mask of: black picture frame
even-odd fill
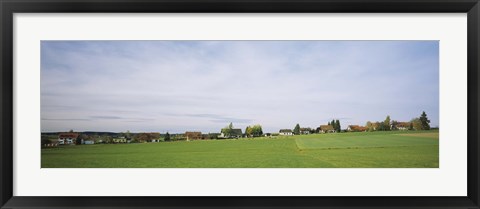
[[[1,18],[1,75],[0,95],[2,100],[1,107],[0,169],[0,202],[1,208],[214,208],[360,208],[463,208],[467,209],[480,208],[479,153],[480,147],[478,142],[479,130],[478,122],[479,114],[478,100],[479,90],[479,63],[480,57],[479,48],[479,22],[480,5],[478,0],[337,0],[188,0],[83,0],[0,0]],[[256,13],[260,12],[269,13],[371,13],[467,13],[468,41],[468,186],[468,195],[464,197],[358,197],[206,197],[31,197],[13,196],[13,147],[13,97],[13,14],[18,13],[159,13],[198,13],[202,12],[223,13]]]

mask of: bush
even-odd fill
[[[42,139],[41,141],[41,145],[50,144],[53,142],[49,139]]]

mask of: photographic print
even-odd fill
[[[328,41],[316,40],[282,41],[226,40],[222,41],[160,40],[93,41],[89,40],[61,41],[41,41],[41,168],[439,168],[439,41]]]

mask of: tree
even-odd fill
[[[332,120],[330,124],[333,128],[335,130],[336,130],[335,127],[336,127],[335,120]]]
[[[423,128],[421,120],[419,118],[415,118],[410,121],[412,125],[411,125],[414,130],[423,130]]]
[[[110,136],[106,134],[104,134],[103,138],[106,143],[113,143],[113,139],[112,136]]]
[[[253,136],[253,129],[249,126],[247,126],[245,132],[246,136],[249,137]]]
[[[391,126],[391,130],[397,130],[398,122],[399,121],[393,120],[392,119]]]
[[[381,131],[381,126],[380,128],[381,124],[381,123],[377,121],[373,123],[373,129],[376,131]]]
[[[388,131],[390,130],[390,117],[388,114],[387,116],[383,123],[383,130]]]
[[[335,127],[334,127],[338,133],[339,131],[340,133],[341,129],[340,120],[339,122],[338,118],[335,122]]]
[[[293,131],[294,135],[300,135],[300,126],[297,122],[296,126],[295,126]]]
[[[128,130],[122,135],[124,135],[126,139],[131,139],[131,134],[129,130]]]
[[[377,125],[378,123],[377,128],[378,126],[377,130],[382,131],[386,130],[385,129],[384,122],[376,122]]]
[[[42,137],[41,140],[41,145],[51,144],[52,142],[53,141],[49,139],[45,137],[46,138]]]
[[[366,126],[368,131],[370,132],[375,130],[372,122],[368,121],[367,120]]]
[[[263,133],[262,126],[258,124],[254,125],[253,125],[251,129],[252,129],[252,133],[254,137],[257,137],[263,135]]]
[[[169,132],[166,132],[164,140],[167,141],[171,141],[171,140]]]
[[[208,134],[210,139],[218,139],[218,134],[216,133],[210,133]]]
[[[229,125],[221,130],[221,134],[222,132],[226,137],[230,137],[228,136],[232,135],[233,131],[233,125],[231,122]]]
[[[425,112],[426,111],[423,111],[419,119],[421,123],[422,129],[423,130],[429,130],[430,128],[430,124],[429,126],[430,120],[428,120],[427,116]]]

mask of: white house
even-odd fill
[[[293,135],[293,133],[291,129],[282,129],[279,131],[279,135],[282,135],[289,136]]]
[[[75,145],[78,138],[79,138],[79,134],[77,133],[69,132],[67,133],[60,133],[58,137],[58,144],[61,145],[70,144]]]
[[[335,133],[335,128],[334,130],[333,126],[329,125],[320,125],[319,129],[318,127],[319,133]]]

